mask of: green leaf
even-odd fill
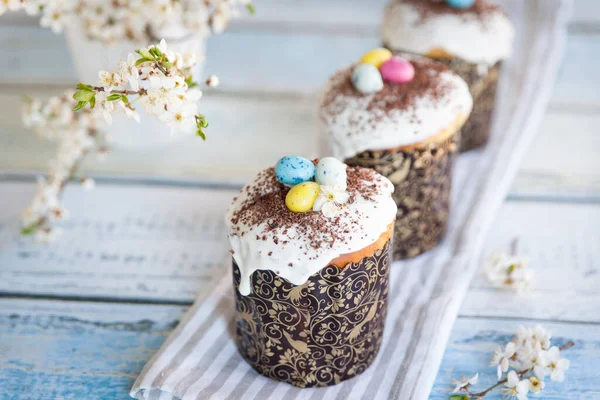
[[[169,69],[173,67],[173,64],[172,63],[168,61],[164,61],[163,63],[162,61],[162,65],[165,69]]]
[[[21,99],[22,103],[29,105],[33,102],[33,99],[28,96],[24,95],[20,97],[22,98]]]
[[[85,91],[89,91],[93,92],[94,90],[91,86],[83,84],[84,83],[78,83],[77,88],[80,90]]]
[[[38,221],[31,224],[31,225],[21,228],[20,233],[23,236],[25,236],[33,234],[37,229],[39,225]]]
[[[199,85],[197,83],[193,81],[193,77],[191,75],[187,77],[185,83],[186,81],[186,83],[190,89],[195,87]]]
[[[115,101],[123,99],[121,94],[112,94],[108,96],[106,100],[109,101]]]
[[[253,15],[255,14],[256,10],[253,4],[250,3],[246,5],[246,7],[250,14]]]
[[[90,106],[93,109],[94,108],[96,103],[96,99],[95,96],[91,98],[89,102]]]
[[[202,129],[201,128],[197,128],[199,129],[197,130],[196,135],[202,138],[202,140],[206,140],[206,136]]]
[[[155,59],[157,59],[161,58],[163,54],[158,47],[154,46],[149,51],[152,56],[154,56]]]
[[[144,63],[148,62],[152,62],[155,61],[151,58],[141,58],[136,61],[135,66],[138,66]]]
[[[203,114],[199,114],[195,117],[197,118],[197,123],[198,127],[205,128],[207,128],[209,125],[204,115]]]
[[[508,271],[512,273],[515,269],[516,268],[514,264],[512,265],[510,265],[508,269]]]
[[[449,400],[468,400],[470,397],[468,395],[462,394],[454,394],[449,397]]]
[[[128,104],[129,102],[129,101],[128,97],[124,94],[123,95],[122,93],[121,98],[123,102],[123,103]]]
[[[137,55],[138,54],[143,58],[147,59],[152,60],[153,58],[149,50],[147,49],[140,49],[136,50]]]
[[[86,101],[80,101],[77,106],[76,105],[73,109],[73,111],[78,111],[80,110],[88,104],[88,102]]]
[[[81,102],[82,101],[90,101],[90,99],[96,94],[92,91],[84,90],[78,90],[73,96],[74,99]]]

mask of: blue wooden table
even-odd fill
[[[67,239],[51,247],[40,247],[16,236],[17,214],[33,193],[34,175],[43,169],[54,148],[23,128],[17,115],[20,95],[53,96],[72,84],[74,74],[63,39],[41,29],[25,17],[0,22],[0,48],[6,56],[0,59],[0,209],[0,399],[127,399],[129,389],[147,360],[155,353],[196,296],[205,288],[215,262],[193,252],[195,242],[208,239],[187,224],[195,215],[177,213],[202,198],[204,183],[216,179],[231,182],[222,187],[222,200],[232,196],[234,188],[285,152],[310,153],[315,143],[300,140],[314,125],[314,93],[333,70],[357,58],[364,50],[378,45],[377,28],[384,1],[336,0],[320,1],[263,0],[262,14],[234,25],[229,33],[209,40],[207,73],[217,72],[223,83],[222,91],[207,96],[204,106],[213,117],[212,124],[230,136],[213,136],[210,147],[194,142],[140,154],[116,150],[108,163],[89,162],[84,168],[100,182],[95,193],[87,196],[78,189],[68,189],[64,199],[72,214]],[[550,327],[557,345],[573,339],[577,345],[564,353],[572,362],[564,384],[548,383],[541,399],[600,399],[600,241],[600,133],[600,68],[600,7],[595,0],[577,0],[564,62],[540,133],[524,161],[494,228],[486,240],[486,254],[495,249],[506,250],[517,237],[520,253],[530,257],[538,273],[534,289],[519,296],[493,288],[479,275],[473,282],[456,323],[430,398],[448,399],[452,379],[479,372],[481,388],[495,382],[495,370],[487,366],[494,346],[509,339],[519,325]],[[238,145],[223,154],[214,150],[234,139]],[[244,66],[244,74],[239,74],[239,57],[259,60]],[[93,210],[105,209],[107,199],[114,199],[109,217]],[[162,203],[172,205],[168,212],[154,213]],[[213,167],[219,162],[233,166],[229,169]],[[150,255],[141,245],[158,249]],[[234,162],[244,155],[244,166]],[[257,147],[255,143],[271,143],[268,147]],[[232,109],[239,118],[229,118]],[[197,159],[206,167],[198,168]]]

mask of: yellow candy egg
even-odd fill
[[[378,68],[385,62],[392,58],[392,53],[390,50],[383,48],[378,48],[368,52],[364,54],[360,61],[362,63],[371,64]]]
[[[285,202],[288,209],[294,212],[306,212],[312,210],[314,202],[315,202],[320,192],[320,185],[311,181],[309,181],[293,186],[286,196]]]

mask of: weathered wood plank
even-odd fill
[[[129,388],[145,364],[161,345],[184,311],[184,307],[151,305],[100,304],[81,302],[62,302],[0,299],[0,392],[0,398],[29,400],[46,399],[126,399]]]
[[[479,372],[479,384],[475,387],[484,389],[496,383],[495,369],[488,366],[495,346],[509,341],[519,325],[534,326],[534,322],[523,320],[464,318],[459,318],[456,322],[430,397],[431,400],[447,400],[452,389],[452,380],[466,375],[471,376]],[[596,377],[600,372],[600,368],[595,360],[600,356],[600,329],[599,325],[581,324],[563,324],[544,322],[543,326],[553,331],[552,344],[561,345],[570,340],[574,340],[577,346],[565,351],[564,356],[572,362],[570,368],[566,373],[566,380],[562,383],[547,381],[546,387],[540,397],[546,400],[572,400],[595,399],[600,396],[600,382]],[[503,397],[499,394],[488,396],[490,400],[498,400]]]
[[[0,398],[25,400],[45,398],[86,399],[126,399],[129,388],[145,363],[160,346],[184,312],[184,308],[178,306],[142,305],[8,299],[0,299]],[[482,384],[493,382],[495,371],[487,366],[492,350],[496,344],[509,340],[512,332],[521,324],[532,325],[526,320],[484,319],[459,318],[456,323],[431,398],[436,399],[447,399],[451,379],[479,371]],[[600,373],[596,361],[600,355],[599,325],[543,323],[552,330],[557,344],[573,339],[578,344],[564,355],[571,360],[571,367],[563,384],[548,383],[543,399],[591,399],[600,392],[600,383],[595,377]]]
[[[261,92],[284,92],[313,93],[321,87],[332,72],[356,60],[367,49],[380,45],[376,34],[349,35],[320,32],[307,33],[297,32],[279,32],[271,30],[258,30],[241,32],[229,32],[209,40],[206,73],[216,73],[220,76],[222,84],[221,90]],[[73,84],[76,80],[70,56],[63,38],[30,26],[0,27],[0,37],[6,38],[0,44],[4,56],[0,61],[0,69],[4,72],[0,77],[0,84],[18,85],[63,84]],[[600,52],[600,42],[597,34],[571,34],[553,97],[553,103],[592,106],[600,105],[600,93],[591,82],[600,82],[600,72],[594,66],[598,64],[596,57]],[[44,68],[39,67],[43,61]]]
[[[65,226],[65,234],[58,243],[45,247],[18,237],[16,217],[33,190],[31,183],[2,183],[1,190],[8,195],[0,212],[0,243],[4,243],[0,258],[0,293],[32,294],[79,298],[142,299],[156,302],[165,301],[189,303],[205,288],[213,274],[229,273],[224,261],[228,250],[222,216],[235,191],[148,187],[100,185],[92,195],[73,188],[65,194],[65,204],[71,212],[71,220]],[[509,202],[502,209],[494,229],[487,242],[485,255],[494,250],[507,250],[514,237],[518,237],[522,254],[530,257],[537,272],[536,285],[530,293],[520,296],[491,288],[480,275],[476,278],[460,314],[466,316],[519,317],[573,321],[600,321],[600,296],[596,289],[600,283],[599,265],[597,259],[600,234],[597,227],[600,222],[600,205]],[[209,227],[208,233],[203,233],[205,225]],[[149,254],[143,249],[156,249]],[[567,270],[569,279],[564,279]]]
[[[317,130],[315,102],[313,96],[209,95],[202,102],[203,112],[210,121],[209,140],[204,142],[195,137],[186,138],[170,146],[141,151],[115,150],[104,163],[91,158],[83,169],[88,173],[104,176],[119,177],[133,176],[194,181],[205,180],[234,182],[241,185],[252,179],[257,170],[274,164],[281,155],[293,153],[311,156],[317,153]],[[600,117],[592,114],[576,114],[559,110],[551,110],[546,117],[535,142],[525,159],[511,191],[512,196],[589,198],[600,195],[600,161],[596,154],[600,141],[595,129],[600,123]],[[19,172],[43,172],[54,150],[53,144],[40,139],[21,125],[19,114],[19,95],[0,95],[0,118],[4,127],[0,135],[0,171]],[[52,90],[29,92],[30,96],[47,96]],[[231,118],[231,110],[235,110],[236,118]]]
[[[576,194],[581,199],[596,197],[600,192],[600,160],[597,156],[597,151],[600,147],[600,135],[594,133],[600,121],[598,114],[572,113],[566,110],[551,109],[546,114],[536,138],[525,156],[511,190],[511,195],[535,197],[539,194],[561,198]]]
[[[600,294],[597,289],[600,284],[600,262],[597,256],[600,252],[600,207],[592,205],[521,202],[506,204],[497,217],[495,227],[488,236],[483,254],[487,255],[496,250],[509,252],[513,240],[517,239],[517,253],[531,259],[531,265],[535,270],[534,289],[519,294],[509,291],[493,288],[481,274],[475,276],[460,312],[461,316],[522,317],[545,320],[547,319],[569,321],[594,322],[600,323]]]
[[[227,206],[237,191],[167,188],[103,186],[91,195],[78,188],[66,191],[64,200],[73,217],[65,225],[65,234],[59,241],[48,246],[33,243],[29,238],[22,238],[14,234],[18,231],[17,216],[32,194],[33,184],[4,183],[1,188],[4,195],[0,221],[0,242],[2,246],[0,253],[0,285],[4,293],[51,295],[65,295],[73,297],[162,300],[191,302],[212,278],[213,274],[225,267],[229,246],[225,239],[226,235],[223,219]]]

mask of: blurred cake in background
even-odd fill
[[[460,149],[464,151],[479,147],[485,144],[489,136],[501,62],[510,56],[514,35],[514,28],[507,16],[499,7],[485,0],[393,0],[385,10],[381,34],[384,45],[393,51],[409,52],[433,58],[445,64],[461,76],[468,84],[474,100],[474,107],[470,118],[463,128]]]
[[[446,66],[424,57],[405,58],[394,56],[387,49],[376,49],[364,55],[360,63],[335,73],[329,81],[319,108],[321,134],[328,144],[324,152],[330,152],[348,164],[372,168],[390,179],[395,186],[394,199],[398,207],[393,244],[394,259],[414,257],[436,246],[445,234],[450,205],[452,169],[454,157],[458,149],[459,133],[472,108],[472,98],[466,83]]]
[[[329,386],[361,374],[373,362],[381,344],[387,308],[391,237],[397,208],[392,198],[393,185],[384,177],[372,170],[359,167],[348,167],[337,159],[327,158],[312,161],[301,157],[283,157],[276,165],[259,173],[255,181],[246,186],[232,202],[226,221],[233,257],[233,271],[236,300],[236,342],[240,353],[253,368],[265,376],[300,387]]]

